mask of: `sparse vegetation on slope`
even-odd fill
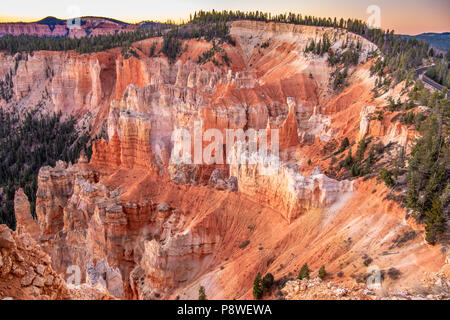
[[[75,38],[54,38],[24,35],[17,36],[9,35],[0,38],[0,50],[5,50],[11,54],[19,52],[31,52],[40,50],[57,51],[75,50],[80,53],[88,53],[104,51],[116,47],[129,46],[129,44],[138,41],[149,38],[161,36],[163,34],[163,30],[168,28],[168,26],[162,26],[156,30],[152,27],[139,29],[131,32],[124,32],[112,35],[101,35],[89,37]]]
[[[168,57],[169,61],[173,62],[178,56],[181,50],[181,43],[178,37],[177,29],[173,29],[168,32],[164,37],[162,52]]]
[[[10,228],[15,229],[14,205],[13,204],[15,192],[19,187],[23,189],[29,200],[32,213],[35,217],[35,206],[37,186],[37,177],[39,169],[43,166],[48,165],[54,166],[57,160],[75,162],[83,149],[90,156],[91,150],[86,146],[89,139],[89,134],[79,134],[76,129],[74,118],[63,120],[60,113],[44,117],[29,113],[22,119],[17,115],[5,112],[0,107],[0,188],[3,188],[5,196],[0,206],[0,224],[5,222]]]
[[[426,75],[427,76],[435,81],[440,84],[448,88],[450,88],[450,71],[449,69],[450,65],[449,60],[450,56],[449,58],[435,59],[435,65],[427,70]],[[450,55],[450,51],[446,55]]]

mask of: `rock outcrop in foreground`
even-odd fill
[[[104,290],[99,290],[85,285],[81,286],[68,286],[62,276],[52,269],[52,262],[50,256],[42,250],[34,239],[27,233],[23,233],[19,234],[10,230],[6,225],[0,225],[0,299],[25,299],[32,300],[91,299],[95,300],[108,299],[112,298],[108,292]]]
[[[290,300],[446,300],[450,299],[450,269],[448,265],[442,272],[428,274],[423,278],[418,286],[414,288],[399,290],[368,289],[365,283],[359,283],[347,286],[318,278],[288,281],[281,291],[285,299]]]

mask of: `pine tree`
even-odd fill
[[[305,263],[301,268],[301,269],[298,275],[297,279],[301,280],[304,279],[309,279],[310,277],[310,271],[311,271],[308,267],[307,263]]]
[[[261,279],[261,275],[258,271],[258,273],[254,280],[253,290],[253,294],[254,298],[258,300],[262,298],[263,290],[263,284]]]
[[[31,216],[36,217],[36,207],[37,177],[39,168],[45,165],[55,166],[56,160],[69,160],[66,155],[70,153],[74,160],[78,159],[79,153],[88,141],[90,137],[89,133],[81,134],[77,133],[74,119],[62,120],[62,114],[49,115],[40,119],[29,113],[24,115],[23,119],[19,119],[13,114],[1,112],[0,117],[0,188],[3,188],[6,198],[0,205],[0,223],[6,223],[13,231],[15,227],[14,206],[14,194],[18,187],[22,187],[30,202]],[[27,150],[35,150],[32,154],[25,152]]]
[[[425,230],[426,232],[426,241],[433,245],[436,243],[437,236],[444,231],[444,221],[442,204],[438,197],[433,200],[431,209],[425,212],[427,218]]]
[[[355,161],[359,162],[363,160],[365,151],[367,146],[364,138],[358,143],[358,147],[355,156]]]
[[[413,158],[409,160],[409,165],[407,177],[407,188],[406,203],[407,207],[415,211],[418,210],[418,193],[419,195],[418,184],[417,163],[417,159]]]
[[[199,300],[207,300],[207,297],[205,292],[205,288],[202,286],[200,286],[199,291],[198,301]]]
[[[350,145],[349,140],[346,136],[342,141],[340,147],[339,151],[342,152]]]
[[[325,267],[323,264],[319,270],[319,274],[318,272],[319,278],[323,280],[326,277],[327,273],[325,269]]]
[[[346,158],[344,160],[344,166],[346,167],[351,166],[349,165],[353,163],[352,153],[351,148],[350,148],[348,152],[348,154]]]
[[[351,168],[351,173],[352,177],[356,177],[360,175],[361,171],[358,163],[354,163]]]
[[[391,176],[392,175],[391,172],[384,168],[381,168],[379,173],[379,177],[385,182],[386,186],[390,187],[394,185],[394,181]]]
[[[264,276],[262,281],[263,283],[263,287],[264,289],[268,289],[272,287],[274,280],[273,274],[269,273]]]

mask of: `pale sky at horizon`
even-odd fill
[[[128,22],[137,22],[145,20],[155,20],[159,21],[188,19],[190,14],[200,10],[224,10],[259,11],[275,13],[293,12],[321,17],[354,18],[365,20],[370,16],[366,11],[369,5],[378,5],[381,10],[381,28],[386,29],[394,29],[396,33],[413,35],[425,32],[450,32],[450,0],[399,0],[395,1],[383,0],[342,0],[338,1],[326,0],[307,1],[303,0],[250,0],[246,1],[230,0],[217,0],[213,1],[201,0],[188,0],[184,1],[168,0],[160,1],[148,0],[144,1],[134,0],[121,1],[91,0],[61,0],[57,2],[48,0],[24,0],[10,2],[0,8],[0,22],[36,21],[47,16],[53,16],[64,19],[77,15],[84,16],[100,16],[118,19]],[[79,14],[72,9],[79,8]]]

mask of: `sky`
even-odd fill
[[[61,0],[57,1],[45,0],[14,0],[2,5],[0,11],[0,22],[36,21],[47,16],[53,16],[64,19],[79,16],[100,16],[113,18],[128,22],[137,22],[145,20],[165,21],[169,19],[177,22],[188,19],[190,14],[195,11],[216,9],[221,10],[261,11],[265,12],[278,13],[292,12],[321,17],[356,18],[367,21],[376,11],[367,12],[368,7],[374,5],[378,7],[381,28],[393,30],[399,34],[409,34],[413,35],[425,32],[450,32],[450,0],[344,0],[245,0],[185,0],[181,1],[171,0],[123,0],[119,1],[105,0]]]

